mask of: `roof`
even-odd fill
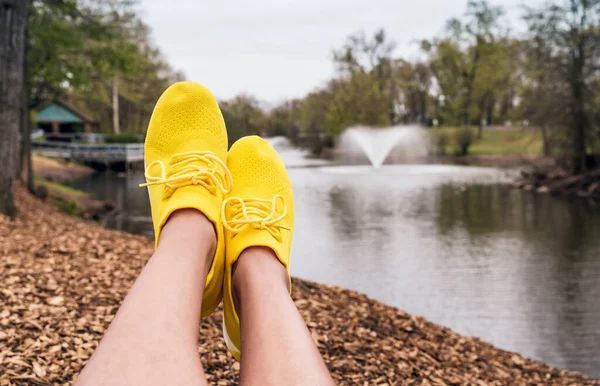
[[[72,123],[92,123],[95,121],[89,116],[68,103],[60,100],[55,100],[53,101],[49,101],[41,104],[35,109],[38,114],[38,122],[49,122]]]

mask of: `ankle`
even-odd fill
[[[169,255],[187,256],[190,251],[194,258],[202,258],[205,262],[205,268],[208,273],[216,250],[216,233],[212,222],[200,211],[193,209],[182,209],[173,212],[163,227],[159,238],[158,249],[165,249],[170,251]]]
[[[234,267],[232,278],[233,296],[236,308],[239,308],[239,303],[244,293],[260,288],[269,287],[269,291],[280,290],[289,292],[290,288],[289,277],[287,270],[271,249],[264,247],[252,247],[243,251],[239,257]]]

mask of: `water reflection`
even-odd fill
[[[292,273],[296,276],[358,290],[380,300],[449,327],[461,333],[480,337],[502,348],[518,352],[563,368],[579,370],[600,378],[600,237],[600,212],[591,207],[509,189],[496,184],[504,179],[503,173],[493,169],[428,166],[397,166],[374,170],[367,168],[336,168],[290,169],[296,203],[296,227],[292,253]],[[152,234],[146,190],[136,187],[143,179],[143,173],[133,173],[126,177],[104,174],[79,182],[78,187],[94,192],[98,196],[116,201],[123,212],[108,225],[139,233]]]
[[[520,295],[502,317],[502,322],[513,326],[506,336],[497,338],[499,344],[505,343],[509,347],[516,347],[523,344],[523,339],[541,342],[521,349],[530,355],[561,367],[578,369],[598,377],[600,338],[600,287],[597,280],[600,276],[599,241],[600,222],[597,211],[582,203],[572,203],[518,191],[504,189],[494,186],[474,185],[466,189],[450,185],[439,187],[439,203],[437,223],[439,233],[445,237],[459,237],[460,232],[466,232],[472,243],[501,238],[506,238],[503,251],[492,250],[491,255],[498,255],[504,260],[491,266],[497,274],[503,270],[500,264],[510,268],[510,275],[501,275],[497,283],[492,279],[489,284],[507,287],[493,292],[497,296],[501,293],[512,293]]]
[[[97,199],[112,201],[115,204],[116,210],[114,215],[107,218],[104,225],[110,228],[144,235],[153,236],[153,229],[151,219],[149,201],[147,189],[138,186],[146,181],[142,171],[131,171],[127,173],[117,173],[110,171],[102,173],[97,173],[85,178],[71,182],[70,185],[81,190],[92,192]]]

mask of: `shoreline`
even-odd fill
[[[0,282],[4,283],[0,297],[0,383],[70,384],[90,356],[130,287],[153,250],[153,242],[148,238],[106,229],[63,213],[56,208],[31,196],[19,185],[16,194],[20,215],[14,222],[0,215],[0,233],[4,244],[0,251]],[[341,384],[521,384],[600,385],[600,381],[594,381],[579,373],[555,369],[540,362],[524,358],[517,354],[498,349],[480,339],[462,336],[446,328],[377,301],[354,291],[293,278],[293,297],[335,380]],[[221,335],[221,311],[202,322],[198,349],[210,383],[224,382],[229,385],[238,379],[239,368],[227,351]]]
[[[43,200],[47,199],[60,209],[67,214],[76,216],[87,220],[91,220],[102,223],[105,218],[113,213],[115,209],[114,203],[109,201],[95,199],[91,193],[86,192],[71,188],[66,183],[72,180],[85,177],[97,172],[86,166],[61,160],[48,158],[37,155],[32,155],[32,162],[33,170],[35,177],[36,195]]]
[[[32,157],[32,167],[34,175],[43,179],[58,183],[64,183],[74,179],[81,178],[95,173],[95,170],[83,165],[63,160],[44,157],[39,155],[33,154]]]
[[[405,158],[391,153],[386,160],[393,160],[398,159],[403,163],[421,163],[442,164],[480,167],[513,168],[527,167],[542,168],[548,168],[555,164],[554,158],[540,155],[492,154],[470,154],[465,156],[449,155],[435,155],[424,157]],[[317,158],[329,160],[342,159],[345,157],[350,157],[354,163],[367,165],[371,164],[368,159],[363,153],[356,153],[344,152],[343,150],[327,148],[323,150]],[[389,163],[394,164],[395,162]]]
[[[553,167],[551,168],[535,168],[532,170],[522,170],[520,176],[510,183],[511,187],[535,192],[539,194],[547,194],[562,197],[569,199],[575,199],[600,200],[600,169],[593,169],[582,174],[574,175],[559,167]]]

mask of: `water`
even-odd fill
[[[340,137],[338,141],[337,147],[344,150],[339,156],[342,162],[346,164],[351,163],[347,156],[354,158],[357,152],[362,153],[366,156],[373,167],[378,168],[382,166],[390,154],[394,149],[394,163],[404,162],[418,160],[424,160],[428,155],[428,151],[431,145],[427,135],[421,127],[417,126],[411,126],[402,125],[398,126],[385,128],[376,128],[360,126],[346,129]]]
[[[380,167],[332,167],[290,168],[289,173],[295,189],[296,209],[296,227],[293,247],[292,272],[295,276],[357,290],[381,301],[447,326],[460,333],[480,337],[499,347],[564,368],[578,370],[594,377],[600,377],[600,211],[587,205],[506,188],[498,182],[505,181],[506,173],[495,169],[445,166],[398,165]],[[73,183],[75,187],[94,192],[99,198],[115,200],[123,213],[110,221],[109,226],[133,232],[152,235],[147,192],[136,186],[144,180],[142,172],[134,172],[126,178],[110,173],[96,175]],[[296,149],[292,160],[298,161]]]

